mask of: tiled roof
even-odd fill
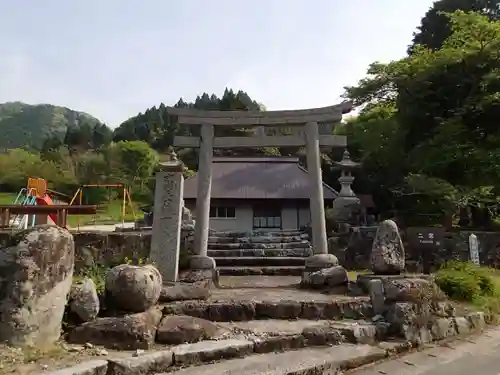
[[[214,157],[212,164],[212,184],[211,197],[215,199],[227,198],[232,199],[310,199],[309,179],[308,172],[298,164],[298,158],[280,157]],[[197,174],[184,181],[184,199],[197,199]],[[339,193],[324,183],[324,199],[335,199]]]

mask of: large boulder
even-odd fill
[[[123,349],[127,350],[144,349],[150,349],[154,342],[157,329],[162,317],[162,311],[156,308],[152,308],[145,312],[115,317],[104,317],[82,324],[71,331],[68,337],[69,342],[73,343],[82,344],[90,343],[96,345],[101,345],[113,349]]]
[[[152,265],[139,266],[123,264],[111,269],[108,273],[106,279],[106,295],[109,301],[112,305],[106,307],[132,312],[144,312],[150,308],[158,302],[162,289],[162,277],[159,271]]]
[[[78,316],[78,317],[82,322],[86,322],[96,318],[100,309],[100,301],[96,289],[95,284],[92,279],[86,278],[81,281],[74,284],[71,289],[70,293],[69,304],[70,311]]]
[[[73,236],[66,229],[50,225],[43,225],[16,234],[11,240],[8,246],[0,249],[0,341],[17,346],[32,346],[41,347],[52,344],[59,339],[62,326],[62,321],[68,294],[71,288],[74,264],[74,245]]]
[[[347,272],[344,267],[339,265],[337,266],[331,267],[319,270],[310,274],[309,278],[311,286],[318,287],[327,287],[346,286],[349,281]]]
[[[380,225],[378,229],[372,245],[371,260],[371,265],[372,271],[376,274],[398,274],[405,270],[405,252],[398,228],[395,222],[391,220],[385,220]]]

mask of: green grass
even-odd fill
[[[98,206],[98,213],[95,215],[68,215],[68,226],[73,227],[87,225],[109,224],[122,223],[122,200],[115,200]],[[126,212],[124,217],[124,221],[134,221],[134,217],[131,209],[127,203],[126,208]],[[139,206],[136,202],[134,205],[134,211],[137,219],[141,213]]]
[[[366,270],[358,270],[356,271],[349,271],[347,272],[349,280],[352,281],[356,281],[358,276],[361,275],[370,273],[370,271]]]
[[[17,195],[18,194],[13,193],[9,193],[1,192],[0,195],[0,204],[3,205],[13,204],[14,201]]]
[[[68,215],[68,226],[73,227],[88,225],[99,224],[111,224],[120,223],[122,220],[122,200],[115,200],[98,206],[98,213],[95,215]],[[0,195],[0,205],[13,204],[17,194],[13,193],[8,193],[2,192]],[[130,208],[127,203],[126,208],[126,213],[124,219],[126,221],[133,221],[134,217]],[[137,219],[142,213],[139,209],[139,204],[134,202],[134,210]]]

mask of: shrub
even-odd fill
[[[495,294],[495,284],[490,270],[477,266],[470,262],[461,262],[454,261],[445,264],[438,272],[436,276],[436,282],[441,289],[445,292],[447,296],[454,299],[472,302],[477,298],[483,296],[491,296]]]
[[[472,276],[466,273],[456,270],[442,270],[437,273],[436,282],[443,292],[449,297],[453,299],[468,301],[472,301],[476,295],[481,295],[481,290],[478,281]]]
[[[96,264],[92,264],[94,265],[87,266],[81,269],[74,277],[74,281],[77,282],[84,278],[88,278],[92,279],[95,285],[97,293],[100,294],[104,293],[106,277],[109,268],[107,267]]]

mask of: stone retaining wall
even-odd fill
[[[496,268],[500,268],[500,232],[474,232],[470,231],[450,232],[446,233],[442,244],[432,249],[427,249],[417,248],[410,246],[407,240],[405,231],[401,231],[401,235],[405,246],[406,256],[406,266],[409,272],[421,272],[424,267],[424,264],[432,270],[437,268],[446,261],[453,260],[469,260],[469,250],[468,239],[470,234],[473,233],[478,237],[480,261],[482,265],[488,266]],[[358,233],[350,233],[329,238],[329,251],[338,256],[341,263],[348,269],[370,269],[370,259],[371,247],[377,227],[363,230]]]
[[[134,263],[148,258],[150,249],[151,231],[131,231],[127,232],[82,232],[74,233],[76,249],[76,269],[92,263],[108,266],[116,265],[122,263],[127,259]],[[424,261],[432,268],[436,268],[447,260],[469,260],[468,237],[472,232],[468,231],[446,233],[442,246],[433,250],[427,250],[425,254],[419,249],[412,248],[405,240],[405,232],[401,232],[405,245],[408,271],[421,271]],[[371,248],[375,229],[329,238],[329,244],[330,252],[338,256],[341,263],[348,269],[369,269]],[[478,238],[481,264],[500,269],[500,232],[474,232]],[[192,251],[192,246],[194,231],[190,225],[182,228],[181,257],[181,269],[187,257]],[[11,231],[0,231],[0,247],[7,245],[11,236]]]
[[[124,263],[127,260],[133,263],[137,263],[146,260],[149,256],[152,232],[150,231],[141,232],[137,231],[131,231],[127,232],[79,232],[73,233],[75,244],[75,269],[78,270],[87,265],[96,264],[106,266],[112,266]],[[187,257],[191,253],[194,231],[192,227],[186,227],[181,229],[181,269]],[[0,247],[8,245],[12,232],[8,231],[0,231]]]

